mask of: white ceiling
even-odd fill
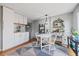
[[[46,14],[48,14],[48,16],[53,16],[62,14],[70,12],[72,12],[77,4],[78,3],[3,3],[5,4],[0,4],[6,6],[10,8],[14,9],[14,11],[15,11],[22,14],[22,15],[26,15],[28,19],[28,21],[33,20],[34,20],[38,19],[42,17]]]

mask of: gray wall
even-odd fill
[[[2,49],[2,7],[0,5],[0,52]]]
[[[31,35],[32,31],[32,23],[30,22],[28,22],[27,26],[29,23],[30,27],[28,29],[26,26],[26,32],[29,32],[29,39],[33,38],[32,37]]]
[[[35,33],[38,33],[39,31],[39,24],[44,24],[46,19],[47,18],[43,18],[36,20],[32,21],[32,37],[34,37]],[[48,26],[46,26],[45,30],[46,29],[50,29],[48,28],[47,27],[50,27],[48,23]],[[50,23],[49,21],[50,21],[50,17],[49,20],[47,22]]]
[[[67,13],[65,14],[54,16],[50,16],[52,17],[48,18],[48,24],[49,22],[48,28],[50,32],[52,32],[53,26],[53,21],[58,19],[59,18],[60,18],[65,21],[64,22],[65,29],[64,27],[65,33],[69,33],[70,35],[71,31],[72,23],[73,16],[72,18],[73,14],[71,13]],[[43,19],[35,21],[32,22],[32,38],[37,31],[38,33],[39,28],[38,25],[41,24],[45,23],[45,19],[43,17]]]
[[[53,23],[53,21],[57,19],[57,18],[61,18],[64,22],[64,27],[65,25],[64,29],[65,33],[69,33],[70,35],[71,31],[72,24],[72,20],[73,16],[72,18],[72,13],[68,13],[60,15],[57,16],[53,16],[51,19],[51,26]],[[51,28],[51,32],[53,28],[52,29],[52,25]]]
[[[77,31],[78,31],[78,23],[77,14],[79,11],[79,3],[75,8],[73,12],[73,24],[72,24],[74,29]]]
[[[34,37],[35,33],[37,33],[39,29],[38,25],[39,27],[39,24],[37,20],[36,20],[32,22],[32,31],[31,36]]]

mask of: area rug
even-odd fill
[[[64,47],[56,45],[56,49],[51,51],[50,55],[48,52],[49,51],[44,49],[41,51],[40,47],[35,47],[29,46],[31,47],[26,47],[18,49],[14,52],[10,54],[7,55],[10,56],[68,56],[67,51],[68,50]]]

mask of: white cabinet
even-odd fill
[[[14,46],[16,46],[29,40],[29,33],[25,32],[14,33],[14,23],[26,24],[27,22],[26,20],[27,20],[26,17],[25,18],[26,20],[24,21],[24,16],[20,15],[16,13],[14,11],[8,8],[5,7],[3,7],[3,34],[2,35],[3,35],[3,50],[9,49],[10,48],[14,47]],[[24,23],[25,22],[25,23]]]
[[[13,44],[14,36],[14,23],[13,25],[14,19],[14,11],[11,10],[5,7],[3,7],[3,50],[5,50],[14,46],[11,44]]]
[[[23,23],[22,18],[22,16],[16,13],[15,14],[15,18],[14,23],[18,23],[22,24]]]
[[[29,39],[29,32],[26,32],[22,33],[23,42],[24,41],[28,41]]]
[[[14,23],[25,24],[27,24],[27,17],[19,14],[15,12],[14,19],[15,17],[14,22]]]
[[[24,16],[24,24],[27,24],[27,17]]]
[[[15,33],[14,36],[15,40],[15,44],[19,45],[20,44],[28,41],[29,39],[29,32],[24,32],[20,33]]]
[[[18,17],[19,17],[17,13],[15,13],[14,18],[15,16],[14,23],[19,23],[19,21]]]
[[[19,23],[22,24],[23,24],[23,16],[21,15],[17,15],[19,16],[18,19]]]
[[[20,34],[19,33],[15,33],[14,36],[15,44],[19,43],[20,39]]]
[[[24,16],[20,15],[20,19],[19,23],[23,24],[23,17]]]

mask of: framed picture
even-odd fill
[[[43,24],[39,24],[39,33],[45,33],[45,25]]]

